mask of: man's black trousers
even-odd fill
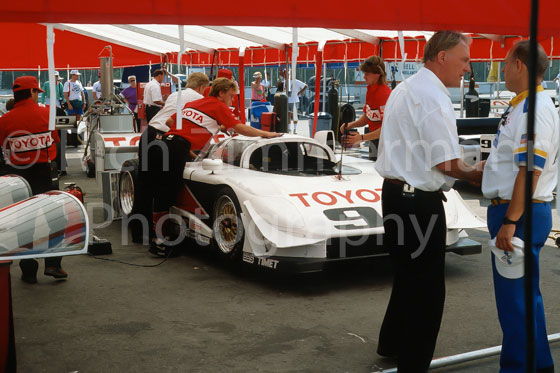
[[[161,109],[161,107],[154,105],[146,105],[145,110],[146,118],[148,125],[151,120]]]
[[[379,336],[378,354],[385,356],[398,356],[398,372],[426,372],[432,359],[441,322],[445,297],[445,284],[444,275],[446,232],[446,221],[441,192],[425,192],[415,189],[413,193],[406,193],[409,189],[385,179],[382,191],[382,205],[384,220],[384,245],[389,249],[395,272],[391,296]]]
[[[158,130],[151,126],[148,126],[141,136],[139,143],[139,162],[138,185],[135,185],[136,189],[134,206],[129,219],[129,225],[134,243],[145,240],[147,244],[154,234],[152,227],[153,220],[152,215],[153,204],[158,186],[162,182],[160,173],[162,169],[168,170],[170,166],[163,164],[164,160],[169,160],[168,156],[163,156],[164,152],[167,153],[167,148],[162,140],[163,132]]]

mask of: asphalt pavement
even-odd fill
[[[376,356],[378,333],[391,291],[392,272],[388,258],[337,265],[321,273],[306,275],[282,275],[262,270],[258,271],[221,260],[207,250],[190,245],[179,257],[166,260],[152,257],[145,246],[122,243],[121,220],[96,230],[98,235],[111,241],[114,254],[96,257],[85,255],[64,258],[62,263],[69,276],[68,280],[58,281],[42,275],[42,262],[37,285],[22,283],[18,264],[12,265],[11,272],[18,366],[20,372],[373,372],[380,368],[393,368],[396,362]],[[470,256],[446,255],[447,296],[444,316],[434,357],[441,357],[501,345],[501,333],[495,310],[487,229],[468,230],[470,237],[483,243],[483,254]],[[560,332],[560,251],[550,239],[541,256],[541,289],[543,293],[549,334]],[[76,182],[84,191],[95,223],[101,223],[102,212],[91,207],[102,200],[101,188],[81,170],[78,149],[68,148],[69,172],[60,182]],[[498,372],[500,357],[494,356],[477,361],[434,370],[438,372]],[[485,220],[487,202],[475,189],[463,184],[458,186],[460,193],[474,212]],[[552,345],[555,362],[560,365],[560,342]],[[560,228],[560,222],[555,210],[554,229]]]

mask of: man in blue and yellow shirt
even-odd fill
[[[525,183],[528,154],[527,144],[529,140],[527,134],[529,74],[529,41],[522,41],[513,46],[507,54],[503,70],[507,89],[516,93],[501,122],[483,173],[482,190],[485,197],[491,199],[487,214],[489,232],[496,246],[492,251],[492,263],[495,293],[498,315],[503,333],[503,344],[500,363],[502,373],[528,372],[525,362],[527,338],[525,329],[524,278],[522,252],[522,241],[525,235],[524,229]],[[552,228],[551,203],[553,199],[552,193],[557,183],[557,159],[560,125],[560,119],[552,101],[540,85],[548,64],[547,56],[539,45],[537,68],[535,120],[532,221],[533,284],[535,328],[535,367],[531,367],[531,371],[542,373],[554,373],[553,362],[547,338],[543,302],[539,287],[539,254]]]

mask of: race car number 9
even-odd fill
[[[334,225],[335,229],[343,230],[362,229],[379,227],[383,225],[383,220],[376,210],[370,207],[350,207],[348,208],[337,208],[324,210],[323,212],[328,219],[339,224]]]
[[[480,140],[480,144],[481,152],[484,153],[490,153],[492,145],[495,135],[481,135]]]

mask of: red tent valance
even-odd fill
[[[67,31],[55,30],[55,44],[54,48],[56,69],[66,69],[68,64],[71,69],[82,69],[99,68],[100,65],[98,55],[106,45],[111,45],[114,57],[113,62],[114,67],[121,67],[147,64],[151,61],[155,63],[160,63],[160,56],[156,54],[150,54]],[[0,23],[0,34],[9,46],[3,53],[3,58],[0,59],[0,70],[37,70],[39,65],[43,71],[47,69],[46,36],[46,26],[32,23],[27,24],[19,23]]]
[[[94,6],[85,9],[76,5],[75,0],[28,0],[24,1],[0,1],[0,22],[57,23],[156,24],[203,25],[230,25],[279,26],[401,30],[433,30],[452,29],[460,31],[506,35],[510,34],[529,35],[530,0],[495,0],[491,2],[480,0],[433,0],[413,1],[407,0],[394,4],[376,0],[370,0],[360,4],[359,9],[369,9],[374,11],[358,11],[348,14],[343,3],[333,4],[326,3],[321,6],[315,1],[285,0],[271,11],[269,6],[255,6],[254,0],[237,0],[234,5],[230,0],[215,0],[210,4],[204,1],[162,0],[121,0],[116,7],[112,0],[97,0]],[[543,36],[560,36],[560,23],[558,19],[558,0],[540,0],[539,34]]]

